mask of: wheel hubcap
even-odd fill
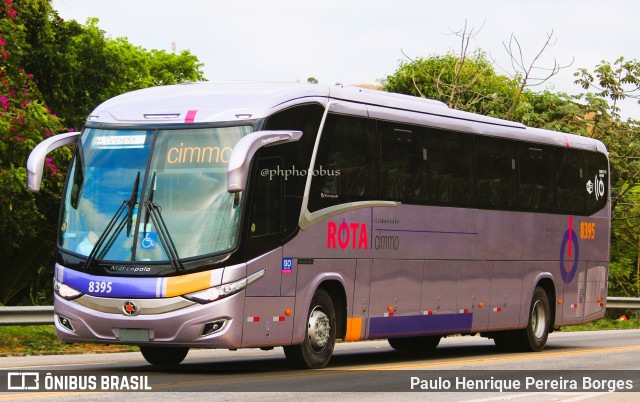
[[[323,348],[328,342],[330,335],[330,324],[328,316],[317,306],[310,314],[308,326],[308,335],[311,346],[317,351]]]
[[[543,337],[546,330],[547,317],[546,316],[546,311],[542,302],[538,300],[535,303],[532,311],[531,320],[532,331],[535,337],[539,339]]]

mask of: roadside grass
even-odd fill
[[[139,349],[133,346],[85,344],[65,344],[57,339],[54,326],[50,325],[44,325],[40,326],[0,326],[0,356],[13,356],[36,355],[59,354],[98,353],[136,351]]]
[[[561,327],[560,331],[566,332],[573,331],[584,331],[607,330],[640,329],[640,319],[630,317],[625,320],[618,318],[605,318],[577,326],[571,326]]]
[[[17,356],[61,354],[98,353],[121,352],[135,351],[139,350],[136,346],[120,345],[78,344],[66,344],[59,341],[56,336],[54,326],[50,325],[40,326],[0,326],[0,356]],[[605,318],[582,325],[563,327],[559,330],[563,332],[576,331],[610,330],[640,329],[640,319],[633,317],[626,320],[615,318]]]

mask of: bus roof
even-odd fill
[[[113,124],[138,125],[169,125],[191,123],[229,122],[264,118],[281,109],[301,103],[319,102],[325,105],[330,100],[351,102],[366,105],[381,110],[390,110],[389,114],[418,112],[413,122],[441,127],[492,135],[523,139],[530,141],[562,145],[570,143],[580,148],[606,152],[604,146],[597,141],[589,138],[546,130],[529,128],[520,123],[452,109],[440,101],[352,86],[326,86],[318,84],[297,83],[249,82],[200,82],[147,88],[123,94],[106,101],[97,107],[86,120],[90,125]]]
[[[203,82],[146,88],[117,96],[99,105],[91,114],[88,120],[106,123],[162,124],[189,123],[204,123],[264,118],[277,110],[278,106],[290,102],[298,103],[306,98],[329,98],[329,88],[325,86],[295,83],[229,82]]]

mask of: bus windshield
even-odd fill
[[[233,146],[245,135],[254,130],[252,126],[235,126],[230,127],[159,130],[116,130],[89,128],[82,135],[69,176],[60,226],[59,246],[64,250],[87,257],[91,260],[176,262],[181,259],[221,253],[233,248],[237,242],[240,207],[234,205],[234,196],[227,192],[226,181],[227,166]]]

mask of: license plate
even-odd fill
[[[119,329],[119,340],[123,342],[148,342],[150,339],[149,334],[149,330],[145,329]]]

